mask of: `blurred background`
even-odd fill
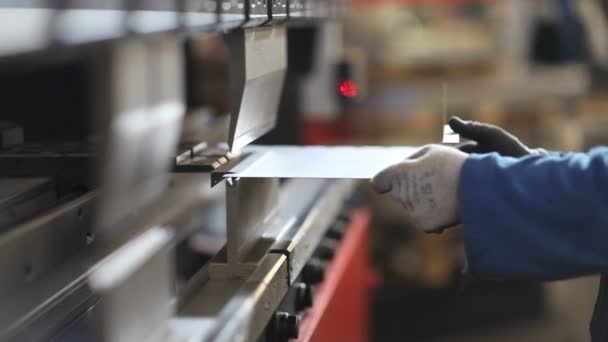
[[[356,0],[344,23],[345,60],[356,66],[350,73],[357,94],[343,94],[348,104],[341,115],[328,117],[314,107],[304,114],[302,136],[307,143],[417,145],[441,141],[441,128],[444,118],[442,93],[445,86],[447,114],[496,124],[512,132],[531,146],[563,151],[584,151],[595,145],[607,143],[608,113],[607,79],[608,63],[608,2],[597,0],[414,1],[398,0]],[[468,285],[461,284],[459,274],[464,259],[459,233],[456,229],[440,236],[423,234],[404,226],[400,205],[368,194],[375,213],[372,244],[373,262],[381,280],[373,293],[371,330],[374,341],[541,341],[583,341],[589,339],[588,328],[599,279],[592,277],[544,284],[491,282]]]

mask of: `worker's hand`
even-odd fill
[[[401,162],[388,167],[377,174],[371,181],[375,190],[380,193],[389,193],[392,198],[401,202],[407,213],[409,219],[413,225],[427,232],[438,232],[459,222],[458,187],[461,170],[465,160],[468,155],[454,148],[438,145],[427,145],[416,152]]]
[[[506,156],[519,157],[530,154],[548,154],[544,149],[533,149],[528,147],[512,134],[497,126],[489,124],[472,121],[467,121],[463,120],[458,117],[452,117],[448,123],[454,132],[465,138],[472,140],[472,141],[459,145],[457,148],[466,153],[484,153],[497,152],[501,155]]]

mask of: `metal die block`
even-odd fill
[[[260,336],[268,322],[276,310],[287,293],[289,288],[288,276],[289,272],[289,266],[285,256],[276,254],[268,254],[262,261],[259,268],[252,275],[247,281],[242,289],[243,293],[254,293],[251,297],[254,315],[250,315],[246,338],[244,340],[249,341],[253,341]]]
[[[266,225],[276,212],[276,208],[278,197],[279,179],[232,179],[226,183],[227,218],[227,260],[229,264],[235,264],[242,263],[245,259],[248,252],[265,231]]]
[[[280,236],[278,241],[272,246],[271,250],[278,253],[283,253],[289,257],[290,267],[290,284],[294,283],[296,279],[305,265],[309,260],[325,233],[337,216],[344,202],[352,192],[355,184],[353,180],[339,180],[332,183],[320,198],[309,210],[307,215],[303,221]]]
[[[289,287],[288,282],[288,264],[285,256],[278,254],[268,254],[261,260],[256,269],[249,277],[243,280],[235,279],[212,279],[208,281],[199,293],[193,296],[186,307],[178,313],[178,318],[173,321],[173,327],[182,327],[190,324],[192,334],[192,327],[197,326],[196,337],[202,341],[257,341],[271,317],[287,293]]]

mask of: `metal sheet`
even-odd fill
[[[445,124],[443,128],[443,134],[442,143],[445,144],[456,144],[460,143],[460,135],[454,132],[448,124]]]
[[[271,146],[264,148],[257,146],[253,146],[245,151],[257,154],[255,162],[238,164],[223,177],[258,178],[316,178],[339,179],[369,179],[386,167],[402,160],[417,150],[417,147],[404,146],[396,147],[370,146]]]

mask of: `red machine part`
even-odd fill
[[[354,211],[350,225],[342,241],[337,249],[333,260],[327,268],[324,280],[315,291],[314,304],[307,313],[302,322],[297,341],[318,342],[340,341],[357,342],[362,342],[370,340],[369,322],[370,322],[369,301],[371,290],[379,280],[377,274],[372,270],[369,260],[369,231],[371,216],[369,209],[363,208]]]

